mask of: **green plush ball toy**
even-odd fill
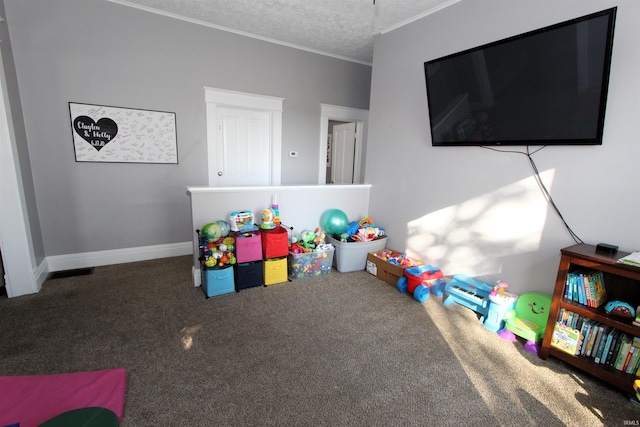
[[[220,224],[216,222],[210,222],[202,226],[201,230],[201,234],[203,239],[208,242],[214,242],[220,239],[223,233]]]

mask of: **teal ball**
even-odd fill
[[[220,226],[221,232],[222,237],[227,237],[230,233],[230,226],[227,222],[223,220],[216,221],[219,226]]]
[[[341,210],[337,209],[330,209],[323,214],[321,218],[321,226],[327,233],[332,234],[339,234],[346,230],[348,226],[348,218],[346,214]]]

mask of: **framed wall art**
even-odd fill
[[[178,164],[176,128],[176,113],[86,104],[70,102],[69,106],[75,156],[76,162],[150,163]]]

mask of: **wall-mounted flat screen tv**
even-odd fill
[[[432,146],[563,145],[598,145],[602,143],[616,10],[613,8],[429,61],[424,63]]]

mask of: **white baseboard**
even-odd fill
[[[195,267],[196,266],[192,266],[192,274],[194,286],[195,287],[201,286],[201,271],[200,269]]]
[[[54,256],[50,256],[46,258],[49,272],[53,272],[74,269],[125,263],[193,254],[193,241],[169,244],[100,251]]]
[[[39,292],[42,288],[44,281],[46,281],[50,271],[49,269],[49,265],[46,258],[34,269],[33,274],[37,288],[35,292]]]

